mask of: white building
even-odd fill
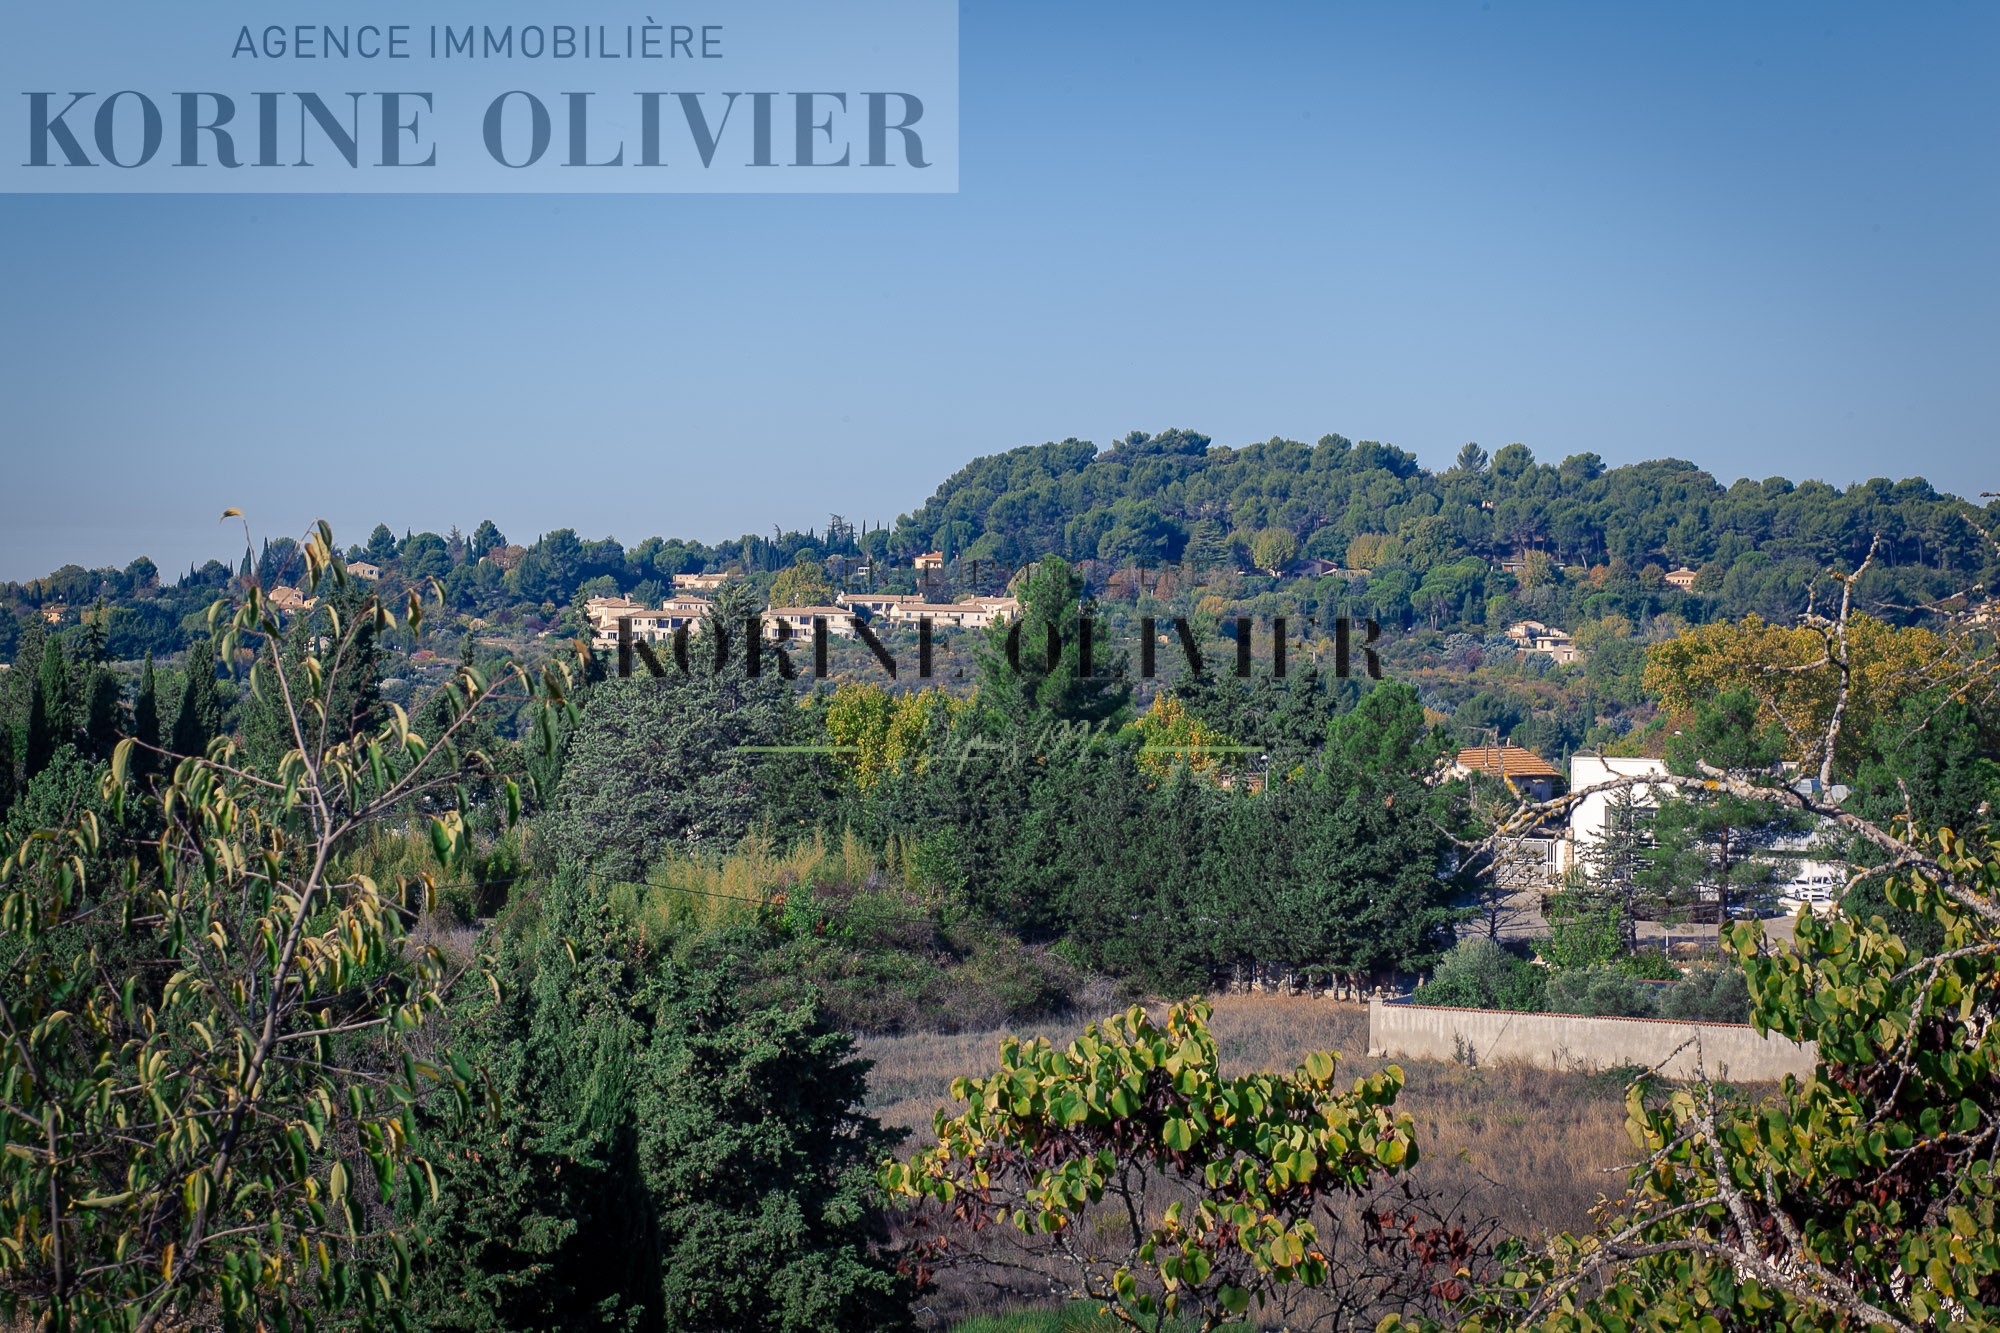
[[[1583,797],[1572,809],[1567,843],[1568,869],[1581,865],[1587,860],[1590,851],[1603,837],[1613,803],[1628,789],[1633,803],[1643,808],[1655,805],[1654,786],[1638,782],[1630,788],[1595,792]],[[1667,774],[1668,770],[1663,760],[1648,758],[1616,758],[1578,754],[1571,758],[1569,791],[1574,794],[1613,780]]]

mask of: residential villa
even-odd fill
[[[728,573],[674,574],[672,581],[675,591],[710,592],[722,587],[735,576]]]
[[[1656,803],[1655,790],[1650,784],[1637,783],[1629,787],[1585,795],[1571,811],[1565,870],[1584,867],[1594,847],[1602,840],[1614,805],[1627,790],[1634,805],[1649,810]],[[1575,755],[1570,762],[1570,792],[1582,792],[1619,778],[1640,778],[1668,773],[1662,759],[1609,757],[1598,755]]]
[[[825,619],[828,634],[834,637],[851,638],[855,636],[852,622],[855,614],[847,608],[838,606],[809,606],[805,607],[769,607],[760,614],[763,634],[768,639],[810,639],[814,636],[816,619]]]
[[[593,597],[586,601],[586,614],[591,622],[593,647],[615,649],[619,641],[619,620],[625,617],[631,617],[633,639],[651,642],[663,642],[671,639],[676,630],[684,628],[698,634],[702,619],[709,613],[712,604],[706,599],[694,597],[677,597],[666,600],[657,610],[624,598]]]
[[[916,570],[920,573],[928,571],[942,571],[946,563],[945,557],[941,551],[934,551],[928,553],[920,554],[915,557],[913,563]]]
[[[1696,570],[1683,566],[1664,575],[1664,582],[1682,591],[1691,591],[1699,575]]]
[[[1505,840],[1494,859],[1492,873],[1501,886],[1513,892],[1543,892],[1559,881],[1567,859],[1567,831],[1557,817],[1541,820],[1518,835]],[[1460,749],[1449,770],[1452,777],[1462,778],[1477,774],[1499,779],[1519,797],[1538,802],[1552,800],[1562,779],[1560,771],[1532,751],[1508,743]]]
[[[863,593],[839,593],[836,598],[837,604],[851,613],[859,615],[865,620],[884,619],[893,619],[897,608],[906,605],[919,604],[925,601],[921,595],[912,594]]]
[[[366,561],[351,561],[346,563],[345,567],[348,574],[353,577],[368,581],[379,581],[381,574],[381,567]]]
[[[1011,597],[975,597],[962,602],[940,603],[913,601],[900,603],[889,611],[887,619],[892,623],[912,623],[927,619],[936,627],[983,629],[1015,618],[1019,613],[1019,601]]]
[[[1568,665],[1581,661],[1583,656],[1568,633],[1533,620],[1527,620],[1510,625],[1505,634],[1522,652],[1546,654],[1559,665]]]
[[[937,628],[984,628],[1013,619],[1020,612],[1017,599],[1009,597],[980,597],[953,603],[929,603],[914,595],[876,594],[841,594],[838,606],[767,607],[760,613],[766,638],[779,638],[787,626],[793,639],[812,637],[815,618],[825,618],[830,636],[854,638],[853,619],[893,626],[912,626],[927,618]],[[703,597],[675,596],[654,609],[624,597],[591,597],[584,603],[595,649],[616,649],[621,619],[630,618],[633,639],[657,643],[670,640],[678,629],[696,633],[714,605]]]
[[[1476,773],[1498,778],[1521,795],[1536,801],[1545,801],[1554,797],[1556,784],[1562,780],[1561,773],[1541,757],[1520,746],[1505,744],[1463,748],[1457,754],[1451,769],[1454,777],[1464,777]]]
[[[294,615],[310,610],[317,605],[317,599],[305,598],[298,588],[285,585],[280,585],[271,589],[265,596],[266,601],[281,614]]]
[[[1325,577],[1368,578],[1372,572],[1367,569],[1343,567],[1340,563],[1320,558],[1306,558],[1296,567],[1302,577]]]

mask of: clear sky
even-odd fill
[[[1672,454],[1721,476],[1925,477],[1963,494],[2000,489],[2000,5],[1406,3],[967,0],[961,11],[961,191],[954,196],[0,197],[0,579],[151,555],[169,571],[241,546],[214,516],[240,506],[264,536],[296,533],[318,515],[355,541],[374,523],[442,531],[492,517],[514,541],[563,525],[587,535],[725,537],[847,519],[894,520],[970,457],[1047,439],[1187,426],[1227,443],[1336,433],[1395,442],[1441,468],[1463,442],[1525,442],[1546,460],[1589,449],[1615,463]]]

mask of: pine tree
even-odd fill
[[[1197,571],[1212,571],[1224,565],[1230,557],[1228,534],[1220,522],[1212,518],[1205,518],[1193,524],[1183,555],[1183,562],[1191,569]]]
[[[219,735],[222,729],[222,709],[216,685],[216,649],[212,638],[205,637],[192,644],[186,656],[184,686],[174,723],[171,750],[179,756],[204,755],[209,742]]]
[[[569,1330],[810,1333],[909,1328],[907,1285],[874,1253],[872,1170],[897,1139],[861,1112],[866,1071],[845,1035],[828,1031],[811,1002],[746,1013],[723,978],[665,961],[648,977],[636,940],[585,872],[567,866],[541,892],[539,921],[503,941],[497,968],[503,999],[460,1011],[472,1061],[488,1069],[497,1112],[459,1135],[436,1125],[428,1154],[440,1170],[441,1198],[418,1219],[415,1320],[433,1333]]]
[[[814,1000],[747,1011],[726,974],[668,967],[647,990],[654,1029],[636,1105],[641,1162],[660,1237],[662,1298],[668,1327],[704,1333],[757,1329],[773,1333],[879,1333],[911,1327],[909,1284],[879,1256],[873,1172],[902,1136],[864,1114],[868,1064],[853,1057],[851,1037],[828,1029]]]
[[[378,523],[372,531],[364,552],[369,562],[379,565],[384,565],[393,561],[397,553],[398,546],[393,534],[385,524]]]
[[[1646,868],[1649,845],[1649,811],[1635,800],[1630,789],[1619,789],[1608,798],[1603,826],[1596,840],[1578,851],[1583,870],[1583,885],[1563,895],[1557,914],[1566,922],[1592,920],[1608,915],[1615,917],[1618,934],[1629,944],[1636,938],[1636,901],[1640,893],[1640,876]]]
[[[501,947],[502,1003],[460,1015],[470,1030],[469,1057],[488,1069],[498,1115],[436,1145],[443,1197],[419,1219],[418,1324],[434,1332],[660,1329],[658,1237],[640,1181],[631,1087],[642,1038],[630,1009],[636,984],[627,960],[635,955],[609,908],[578,869],[560,870],[540,896],[541,919],[532,931],[510,936]]]
[[[78,657],[71,670],[75,695],[73,727],[80,732],[83,752],[96,759],[108,759],[124,729],[122,690],[119,680],[108,664],[107,607],[100,599],[87,619],[80,636]]]
[[[158,747],[162,741],[158,703],[158,689],[153,655],[149,650],[144,660],[134,707],[131,735],[137,743],[132,758],[132,769],[135,775],[142,777],[153,770],[157,757],[149,747]]]

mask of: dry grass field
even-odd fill
[[[1464,1196],[1470,1210],[1497,1217],[1508,1231],[1528,1236],[1590,1226],[1590,1209],[1602,1196],[1619,1192],[1633,1149],[1625,1131],[1624,1084],[1618,1076],[1561,1073],[1514,1066],[1479,1067],[1404,1061],[1407,1084],[1400,1103],[1416,1120],[1423,1159],[1418,1169],[1423,1184],[1454,1198]],[[1388,1062],[1366,1059],[1366,1010],[1360,1005],[1271,995],[1216,996],[1213,1028],[1227,1073],[1292,1070],[1309,1051],[1338,1051],[1348,1075],[1372,1072]],[[934,1111],[948,1103],[952,1079],[991,1070],[1003,1031],[862,1038],[858,1052],[876,1063],[871,1076],[872,1111],[887,1124],[913,1130],[907,1149],[927,1143]],[[1014,1030],[1065,1042],[1081,1032],[1085,1019],[1070,1023],[1031,1025]]]

